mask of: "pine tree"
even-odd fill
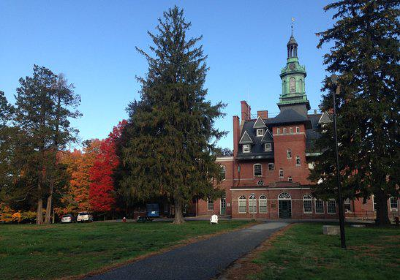
[[[12,155],[12,146],[10,140],[13,130],[11,126],[13,108],[11,104],[9,104],[4,94],[4,92],[0,91],[0,200],[2,200],[2,195],[11,184],[10,175],[12,167],[10,164]]]
[[[134,101],[128,108],[130,118],[127,130],[128,140],[123,150],[123,162],[127,171],[124,177],[122,184],[129,196],[144,200],[158,196],[167,196],[175,206],[175,218],[174,223],[179,224],[184,222],[182,212],[184,205],[192,200],[195,195],[202,198],[216,196],[213,183],[213,178],[218,179],[220,175],[220,168],[215,162],[215,142],[225,134],[214,127],[215,120],[223,115],[221,111],[225,105],[221,103],[214,105],[206,99],[207,91],[204,86],[207,71],[206,60],[202,47],[197,45],[201,38],[188,38],[187,32],[192,24],[185,20],[183,10],[176,7],[165,12],[157,27],[158,34],[149,33],[154,45],[149,48],[154,53],[153,57],[141,49],[137,50],[146,57],[149,67],[146,77],[138,79],[142,85],[140,101]]]
[[[400,150],[399,145],[399,121],[400,117],[399,90],[400,69],[399,65],[400,53],[399,35],[400,30],[398,1],[354,0],[343,0],[328,5],[323,9],[336,11],[333,18],[337,20],[333,27],[318,34],[321,38],[318,47],[328,43],[334,43],[329,53],[323,58],[329,73],[338,73],[339,79],[340,94],[337,98],[338,129],[340,162],[340,172],[343,185],[345,198],[369,198],[373,193],[377,213],[376,224],[383,225],[390,223],[388,216],[388,197],[399,197]],[[322,175],[322,183],[316,189],[317,194],[329,196],[336,192],[334,180],[335,171],[332,130],[330,126],[326,126],[322,128],[322,135],[317,144],[324,152],[316,161],[316,166],[310,178],[317,181]],[[327,92],[323,97],[321,108],[325,111],[330,111],[332,107],[332,91],[336,88],[327,77],[324,88]]]

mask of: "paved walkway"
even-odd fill
[[[118,279],[122,280],[129,279],[142,280],[146,279],[181,280],[196,280],[209,279],[221,272],[231,263],[255,248],[275,232],[288,224],[281,222],[270,222],[268,223],[260,224],[244,229],[223,234],[178,248],[162,254],[150,257],[100,275],[94,276],[86,278],[92,280],[100,280]]]

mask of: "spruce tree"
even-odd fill
[[[400,69],[399,65],[400,53],[399,35],[400,30],[398,1],[352,0],[343,0],[328,5],[323,9],[336,11],[333,17],[336,21],[332,28],[318,34],[321,38],[318,47],[328,43],[332,44],[330,52],[323,57],[328,72],[339,74],[338,85],[341,93],[337,98],[337,103],[340,170],[345,198],[361,198],[365,200],[373,194],[376,205],[376,224],[381,225],[389,224],[388,211],[388,197],[399,197],[400,150],[399,143],[399,121],[400,117],[399,90]],[[335,176],[334,145],[331,126],[321,127],[322,136],[317,143],[323,153],[317,160],[310,178],[316,181],[322,176],[322,183],[315,188],[316,194],[330,196],[336,193],[334,180]],[[332,108],[332,92],[337,87],[326,78],[321,109],[329,112]]]
[[[206,76],[208,69],[205,62],[207,56],[203,54],[203,46],[197,46],[202,37],[190,38],[187,33],[192,23],[185,21],[183,10],[175,7],[163,13],[163,19],[159,19],[158,34],[149,33],[154,45],[150,47],[153,56],[138,48],[136,49],[146,57],[149,66],[147,76],[138,79],[142,86],[141,92],[141,100],[132,102],[128,108],[130,119],[126,130],[127,136],[126,143],[123,149],[123,161],[125,172],[123,177],[121,193],[127,194],[133,199],[137,198],[144,201],[153,197],[166,196],[175,204],[175,218],[174,223],[179,224],[184,222],[182,212],[184,205],[191,202],[194,197],[214,197],[219,194],[214,188],[214,180],[219,180],[221,168],[215,162],[215,142],[225,134],[214,127],[215,120],[223,115],[221,111],[225,105],[220,102],[214,105],[206,99],[207,91],[204,87]]]

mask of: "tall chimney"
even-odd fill
[[[237,116],[233,116],[233,154],[236,159],[236,157],[238,152],[239,144],[240,130],[239,121],[239,117]]]
[[[263,119],[268,119],[268,111],[266,110],[260,110],[262,111],[257,111],[257,117],[261,117]]]
[[[251,108],[247,103],[246,101],[241,101],[241,118],[242,122],[245,121],[250,120],[251,118]]]

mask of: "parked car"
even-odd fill
[[[63,215],[61,219],[61,223],[70,223],[74,222],[74,216],[71,214],[65,214],[67,215]]]
[[[91,222],[93,221],[93,217],[90,213],[86,212],[79,212],[77,218],[77,222]]]

